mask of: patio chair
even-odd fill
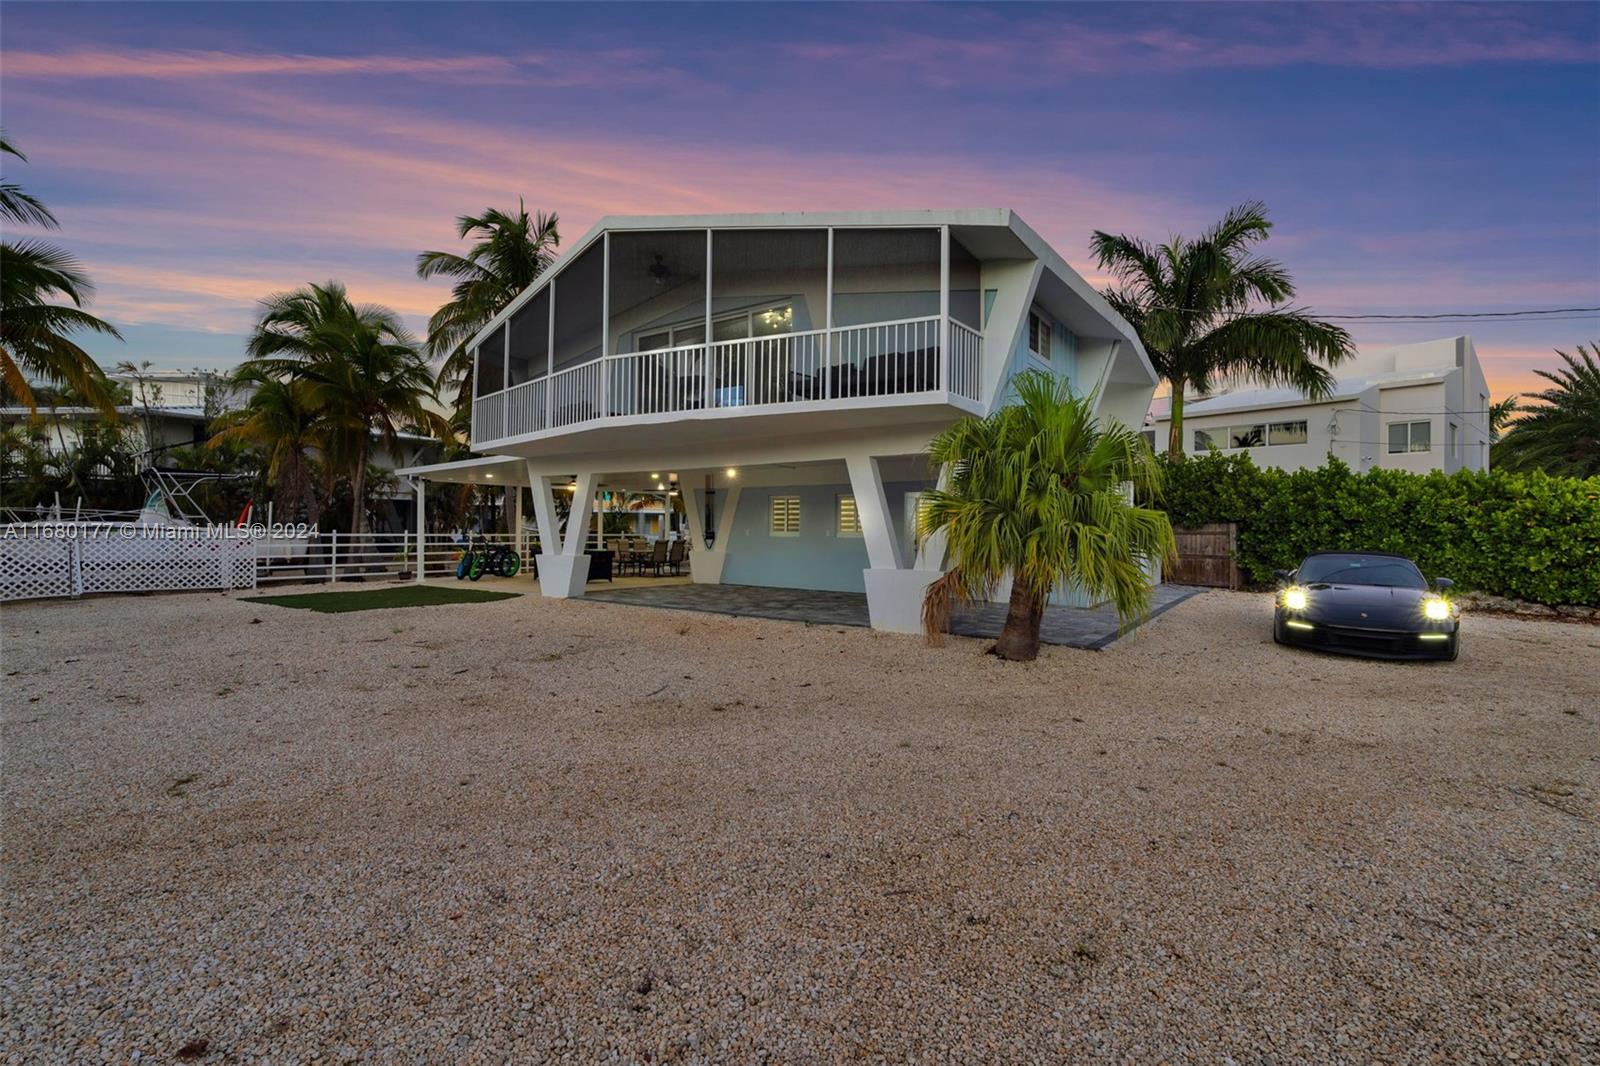
[[[647,565],[652,568],[654,576],[661,576],[662,568],[667,564],[668,556],[668,544],[664,539],[660,539],[655,542]]]
[[[681,572],[680,567],[686,556],[685,543],[681,540],[671,542],[666,562],[673,576],[679,576]]]

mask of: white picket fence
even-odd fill
[[[0,601],[80,596],[98,593],[244,589],[295,583],[400,581],[453,576],[466,544],[449,534],[381,533],[354,534],[335,532],[310,536],[245,537],[190,531],[185,535],[163,527],[149,527],[130,535],[117,528],[93,530],[63,526],[49,530],[0,527]],[[539,541],[531,528],[520,534],[490,534],[475,540],[512,545],[521,555],[521,567],[529,567]]]

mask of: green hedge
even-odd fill
[[[1166,509],[1175,527],[1230,521],[1238,524],[1238,561],[1242,575],[1255,584],[1270,584],[1275,569],[1293,569],[1307,553],[1318,550],[1369,550],[1395,552],[1413,558],[1429,577],[1448,576],[1461,588],[1546,604],[1600,606],[1600,478],[1558,478],[1539,473],[1472,472],[1415,474],[1378,468],[1359,475],[1335,458],[1322,468],[1287,472],[1255,466],[1248,456],[1214,453],[1176,463],[1167,460],[1164,496],[1156,505]]]

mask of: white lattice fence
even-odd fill
[[[247,538],[227,536],[175,536],[145,529],[129,536],[120,531],[95,530],[70,535],[30,536],[0,539],[0,599],[9,600],[101,593],[232,589],[256,586],[256,555],[254,542]]]
[[[77,557],[73,540],[62,540],[6,537],[0,540],[0,601],[10,600],[70,596],[77,594]]]

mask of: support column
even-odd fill
[[[513,549],[521,556],[527,553],[524,541],[525,526],[523,508],[522,487],[507,485],[506,492],[509,505],[512,509],[512,519]]]
[[[416,547],[415,580],[420,583],[426,578],[426,544],[427,540],[426,525],[426,481],[418,477],[414,482],[416,497]]]
[[[561,530],[556,521],[555,492],[566,491],[565,480],[535,473],[531,462],[528,466],[536,521],[540,538],[540,550],[537,557],[538,575],[542,595],[551,598],[570,598],[582,596],[587,580],[589,557],[583,554],[567,554]],[[580,504],[579,495],[583,487],[580,477],[579,493],[575,493],[568,521],[568,534],[574,531],[573,518],[582,510],[582,523],[587,523],[590,504]],[[594,475],[588,476],[591,503]]]
[[[922,633],[922,605],[927,586],[941,575],[938,569],[908,569],[904,567],[899,541],[891,521],[878,458],[867,455],[852,455],[845,458],[870,565],[863,573],[871,624],[874,629],[905,633]]]
[[[716,527],[713,547],[706,548],[704,513],[707,492],[703,484],[691,487],[687,476],[680,478],[681,491],[685,491],[685,511],[694,548],[689,557],[691,578],[695,583],[720,584],[725,564],[741,490],[737,484],[731,484],[717,491]]]

